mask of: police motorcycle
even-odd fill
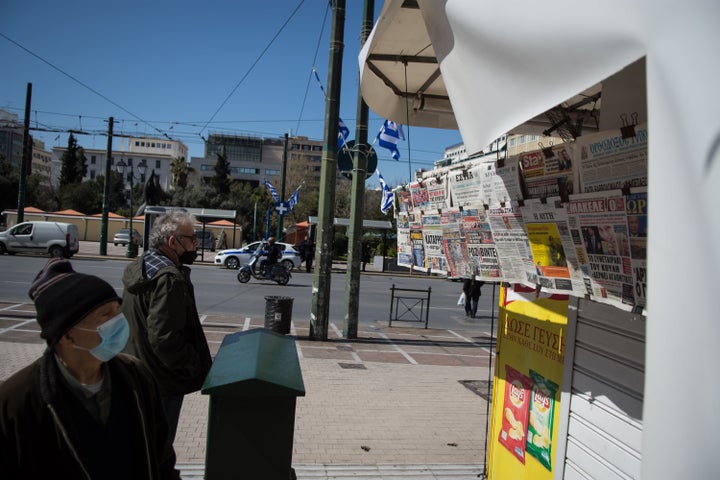
[[[265,267],[262,263],[258,264],[260,256],[264,253],[262,248],[257,248],[253,254],[249,263],[240,267],[237,278],[240,283],[247,283],[252,278],[259,280],[269,280],[274,281],[281,285],[285,285],[289,282],[291,275],[282,264],[277,263],[269,267]]]

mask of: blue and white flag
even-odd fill
[[[402,128],[402,125],[392,121],[386,120],[385,121],[378,134],[377,139],[380,146],[389,150],[390,150],[393,159],[399,160],[400,156],[400,153],[397,146],[399,140],[405,140]]]
[[[387,214],[389,210],[393,206],[394,198],[394,194],[389,188],[387,184],[378,169],[376,169],[381,187],[382,191],[382,195],[380,209],[382,213]]]
[[[280,200],[279,196],[276,189],[275,188],[266,178],[264,181],[265,186],[269,189],[269,190],[272,197],[275,202],[279,202]]]
[[[302,182],[290,197],[288,200],[289,211],[292,212],[296,204],[299,203],[299,191],[302,186]]]
[[[343,145],[347,142],[348,137],[350,133],[349,129],[346,125],[341,118],[339,118],[338,135],[338,151],[342,149]]]

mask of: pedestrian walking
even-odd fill
[[[482,286],[485,282],[478,280],[474,277],[464,279],[463,286],[463,292],[465,295],[465,301],[464,306],[466,315],[471,318],[475,318]]]

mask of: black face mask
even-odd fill
[[[197,251],[192,249],[192,251],[185,249],[184,245],[180,244],[185,251],[177,257],[181,264],[188,265],[192,265],[197,256]]]
[[[197,256],[197,251],[186,251],[180,255],[179,256],[179,260],[181,264],[190,265],[192,265]]]

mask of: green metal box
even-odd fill
[[[296,397],[306,395],[294,339],[266,329],[255,329],[225,336],[202,388],[202,393],[210,396],[205,469],[205,478],[209,480],[240,479],[289,480],[291,476]]]

